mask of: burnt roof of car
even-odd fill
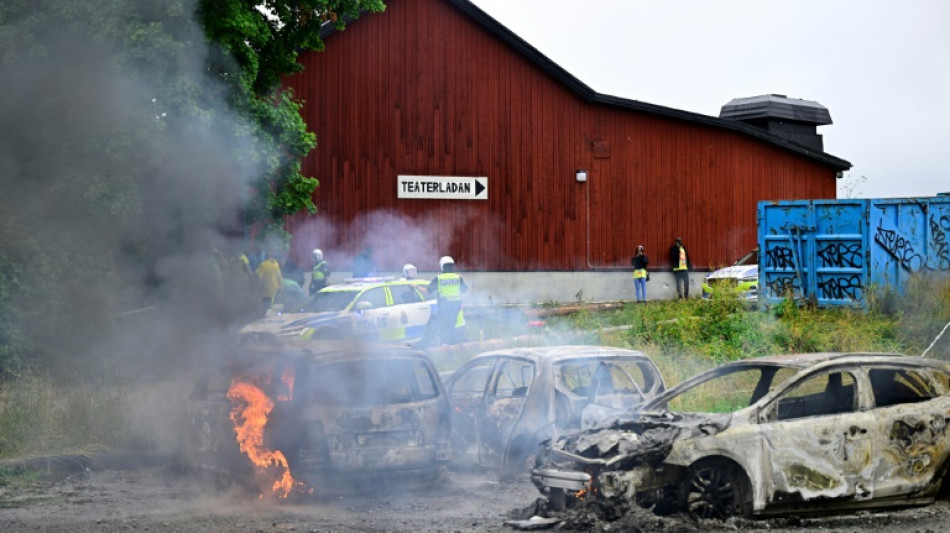
[[[408,346],[393,344],[363,342],[355,340],[333,340],[311,341],[297,340],[264,339],[244,342],[239,350],[240,355],[254,357],[266,357],[277,356],[315,360],[330,360],[348,358],[358,358],[378,356],[404,356],[429,358],[424,352]]]
[[[750,364],[761,364],[781,366],[791,366],[805,368],[828,361],[847,360],[859,360],[863,359],[880,361],[882,358],[905,359],[909,357],[898,353],[854,352],[818,352],[814,353],[790,354],[773,355],[753,358],[729,363],[728,366],[734,366]]]
[[[509,348],[480,353],[472,358],[490,357],[502,355],[520,357],[536,360],[549,359],[555,360],[587,357],[608,356],[627,356],[648,358],[643,352],[610,346],[586,345],[563,345],[559,346],[542,346]]]

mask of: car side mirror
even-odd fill
[[[355,309],[358,311],[363,311],[368,310],[373,308],[372,304],[370,302],[366,301],[361,301],[356,304]]]

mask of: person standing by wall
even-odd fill
[[[321,249],[313,249],[312,254],[314,265],[312,268],[312,276],[309,288],[309,294],[313,294],[326,287],[328,283],[330,272],[328,264],[324,259],[323,253]]]
[[[634,268],[633,275],[637,302],[642,302],[646,301],[646,284],[649,275],[647,269],[649,261],[645,253],[643,245],[637,245],[636,253],[631,260],[631,264]]]
[[[677,237],[670,249],[670,260],[672,265],[672,269],[675,279],[677,294],[679,298],[688,299],[689,289],[689,271],[691,268],[691,262],[686,248],[682,241],[682,237]]]

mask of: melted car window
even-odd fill
[[[677,412],[692,412],[729,413],[748,406],[752,403],[756,390],[761,388],[760,381],[763,376],[762,368],[757,367],[751,368],[742,368],[698,384],[683,391],[669,400],[668,409]]]
[[[807,417],[831,415],[855,411],[856,399],[855,380],[851,374],[846,372],[833,372],[811,376],[792,388],[780,397],[777,402],[777,410],[769,418],[775,420],[787,420]]]
[[[527,391],[530,386],[534,376],[534,366],[531,362],[516,360],[505,360],[499,366],[498,377],[495,384],[495,390],[493,396],[498,397],[523,397],[527,395]]]
[[[298,390],[297,394],[306,394],[308,403],[321,405],[366,406],[405,403],[436,397],[439,393],[431,370],[423,361],[395,360],[379,360],[350,361],[314,366],[304,390]]]
[[[873,369],[868,372],[871,382],[876,404],[879,407],[924,401],[935,397],[939,394],[934,390],[927,378],[917,371],[886,368],[887,369]]]
[[[471,393],[484,394],[494,361],[494,359],[489,361],[485,361],[464,370],[454,382],[451,387],[451,393]]]

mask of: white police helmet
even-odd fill
[[[448,256],[442,256],[439,261],[440,271],[445,271],[445,267],[450,264],[454,266],[454,261],[452,257]]]
[[[405,278],[408,279],[416,279],[417,275],[417,270],[415,266],[410,263],[406,263],[403,267],[402,271]]]
[[[312,253],[312,255],[315,261],[319,261],[318,262],[323,260],[323,254],[322,250],[318,249],[314,249]]]

